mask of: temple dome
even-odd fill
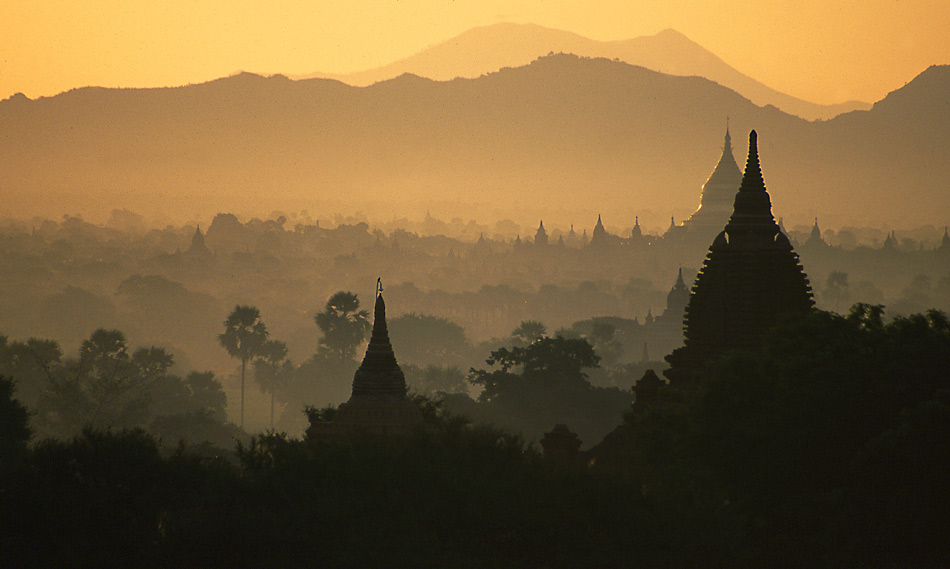
[[[692,231],[716,231],[720,230],[731,214],[733,209],[733,201],[742,179],[742,174],[735,160],[732,149],[730,132],[727,125],[722,153],[714,170],[702,187],[701,199],[699,208],[683,224]]]

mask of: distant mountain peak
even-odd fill
[[[439,81],[447,81],[457,77],[474,78],[506,68],[523,66],[548,53],[573,53],[580,56],[616,60],[670,75],[703,77],[735,91],[759,106],[772,105],[788,113],[811,120],[827,119],[848,111],[869,108],[869,104],[858,102],[843,103],[838,105],[818,105],[776,91],[741,73],[677,30],[668,28],[651,35],[624,40],[596,41],[572,32],[550,28],[530,23],[501,22],[473,28],[445,41],[433,45],[415,54],[385,66],[361,72],[338,75],[316,73],[301,78],[317,77],[335,79],[354,86],[365,86],[409,73]]]

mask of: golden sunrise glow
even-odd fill
[[[21,91],[30,97],[45,96],[87,85],[122,87],[169,86],[206,81],[242,70],[271,74],[342,73],[382,66],[475,27],[500,22],[532,23],[573,32],[598,40],[617,40],[652,34],[667,28],[675,28],[742,72],[778,90],[816,103],[833,103],[851,99],[875,102],[933,64],[950,63],[950,13],[944,0],[797,1],[767,0],[753,3],[736,0],[719,1],[657,0],[634,2],[614,0],[579,2],[532,0],[511,1],[479,0],[449,2],[445,0],[292,2],[280,1],[169,0],[164,2],[26,0],[7,3],[0,18],[0,99]]]

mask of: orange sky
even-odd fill
[[[90,85],[133,87],[175,85],[205,81],[241,70],[269,73],[351,72],[388,63],[477,26],[501,22],[532,23],[575,32],[598,40],[627,39],[673,27],[721,57],[740,71],[776,89],[820,104],[855,99],[874,102],[911,79],[931,64],[950,64],[950,8],[945,0],[635,0],[590,0],[583,2],[540,0],[307,0],[163,0],[155,3],[136,0],[24,0],[7,2],[0,12],[0,99],[21,91],[31,97],[50,95],[75,87]]]

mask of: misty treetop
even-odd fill
[[[66,358],[56,342],[31,338],[24,342],[0,336],[0,374],[15,379],[16,395],[31,411],[30,425],[36,434],[43,437],[69,437],[85,428],[147,428],[165,437],[168,445],[183,439],[194,445],[209,442],[224,448],[230,447],[238,430],[227,424],[225,395],[221,384],[211,372],[191,372],[182,377],[171,372],[175,358],[162,348],[152,346],[132,349],[121,331],[101,329],[95,331],[83,342],[76,358]]]

